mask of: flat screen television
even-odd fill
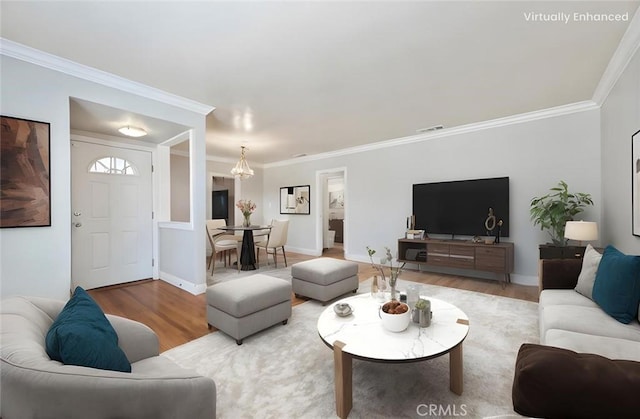
[[[228,213],[229,199],[228,200],[229,190],[218,190],[212,192],[212,219],[228,219],[229,217]]]
[[[497,220],[502,220],[503,224],[500,231],[502,237],[509,237],[509,178],[505,177],[429,183],[413,184],[413,213],[415,217],[415,229],[424,230],[428,234],[439,234],[473,236],[483,236],[487,234],[485,224],[491,207]],[[496,226],[492,234],[496,233]]]

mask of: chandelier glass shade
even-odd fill
[[[246,160],[245,155],[245,147],[241,145],[241,155],[240,159],[232,170],[231,169],[231,174],[238,177],[242,180],[249,178],[254,175],[254,171],[250,168]]]

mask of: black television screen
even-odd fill
[[[503,224],[500,232],[502,237],[509,237],[509,178],[505,177],[495,178],[417,184],[413,184],[413,213],[415,217],[415,229],[424,230],[428,234],[443,234],[473,236],[483,236],[487,234],[485,224],[491,207],[497,220],[502,220]],[[496,233],[495,228],[492,234]]]
[[[228,219],[228,204],[229,206],[228,197],[228,190],[218,190],[212,192],[212,219]]]

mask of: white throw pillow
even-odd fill
[[[592,295],[593,288],[597,271],[602,255],[589,244],[588,244],[585,251],[583,259],[582,267],[575,290],[586,297],[593,300]]]

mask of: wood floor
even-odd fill
[[[161,352],[188,342],[209,333],[206,319],[205,294],[196,296],[160,280],[145,280],[132,283],[90,290],[90,294],[106,313],[118,315],[144,323],[155,331],[159,338]],[[537,302],[538,294],[537,287],[510,284],[503,289],[497,281],[468,278],[451,275],[436,274],[404,270],[401,279],[423,283],[462,289]],[[362,282],[376,273],[369,264],[359,263],[359,277]],[[292,253],[287,253],[288,265],[314,258],[310,256]],[[324,256],[344,259],[341,246],[324,252]],[[292,294],[292,305],[303,303],[306,299],[297,298]]]

